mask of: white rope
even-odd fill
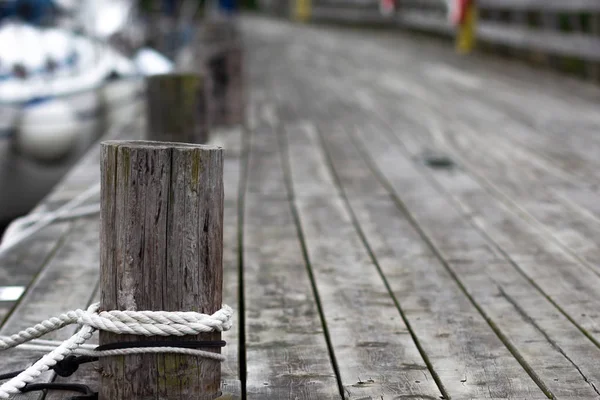
[[[213,359],[221,362],[225,361],[225,357],[220,354],[196,349],[176,347],[154,347],[132,348],[95,351],[96,346],[83,344],[77,349],[73,350],[71,354],[79,356],[101,357],[120,356],[143,354],[178,354]],[[16,348],[25,350],[47,352],[54,350],[57,346],[51,346],[40,344],[23,344],[16,346]]]
[[[55,221],[71,219],[100,213],[100,203],[91,204],[86,206],[81,206],[89,199],[100,193],[100,184],[95,184],[55,211],[38,213],[25,216],[14,221],[6,230],[0,241],[0,256],[5,254],[22,242],[37,232]],[[128,126],[130,122],[128,118],[124,119],[122,118],[114,123],[105,136],[105,140],[113,138],[117,136]],[[143,102],[136,102],[138,107]]]
[[[42,212],[31,214],[15,219],[6,229],[0,242],[0,249],[2,249],[8,245],[18,235],[31,225],[49,216],[53,216],[53,221],[64,221],[86,216],[94,215],[100,213],[100,202],[87,205],[81,206],[60,214],[56,211],[46,212]]]
[[[61,207],[54,212],[46,213],[31,226],[4,239],[0,247],[0,257],[32,235],[53,222],[62,216],[66,215],[73,210],[76,209],[89,199],[100,193],[100,184],[95,184]]]
[[[62,343],[62,341],[48,340],[36,339],[32,339],[26,344],[22,344],[14,347],[22,349],[28,349],[33,346],[37,346],[46,350],[51,350],[55,348]],[[96,346],[92,344],[85,344],[80,346],[80,348],[94,349]],[[6,340],[10,339],[10,336],[0,336],[0,340]]]
[[[72,324],[82,325],[81,329],[73,336],[59,345],[26,370],[0,387],[0,398],[7,398],[12,394],[18,394],[22,388],[70,354],[86,355],[95,357],[116,356],[147,353],[172,353],[190,355],[224,361],[224,357],[220,354],[194,349],[163,347],[136,348],[99,351],[90,350],[85,343],[92,335],[95,330],[99,330],[122,334],[128,334],[148,336],[174,336],[195,335],[208,332],[219,332],[229,330],[232,325],[233,310],[225,304],[222,309],[211,315],[193,312],[135,311],[106,311],[98,312],[99,304],[95,303],[86,310],[74,310],[49,319],[9,337],[0,337],[0,350],[10,349],[34,341],[38,343],[26,345],[39,350],[54,343],[48,341],[34,340],[48,333]]]
[[[179,354],[211,359],[222,362],[225,361],[225,357],[221,354],[195,349],[176,347],[144,347],[142,348],[135,348],[119,349],[98,351],[78,349],[73,354],[85,356],[100,357],[121,356],[139,354],[162,354],[166,353],[173,354]]]

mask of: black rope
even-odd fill
[[[111,343],[96,347],[95,350],[98,351],[135,348],[162,347],[171,347],[192,349],[205,348],[221,348],[226,346],[226,341],[192,341],[174,340],[172,341],[152,341]]]
[[[98,357],[84,356],[78,356],[70,355],[52,367],[56,374],[62,377],[68,377],[74,374],[78,369],[80,365],[87,363],[98,361]]]
[[[20,370],[22,371],[18,371],[2,374],[0,374],[0,380],[4,380],[11,379],[17,376],[22,372],[25,370]]]
[[[174,340],[172,341],[154,341],[132,342],[112,343],[99,346],[93,350],[97,351],[112,350],[134,348],[162,347],[170,347],[194,349],[203,348],[221,348],[226,346],[226,341],[192,341]],[[39,384],[29,384],[19,390],[24,393],[33,391],[48,390],[54,390],[73,391],[82,393],[82,396],[71,397],[69,400],[94,400],[98,398],[97,393],[93,392],[88,386],[80,384],[54,383],[41,383]],[[62,377],[68,377],[74,374],[82,364],[98,361],[99,357],[69,355],[50,368],[58,375]],[[14,378],[25,370],[21,370],[0,375],[0,381]]]
[[[80,396],[75,396],[66,400],[98,400],[98,393],[93,391],[89,386],[81,384],[53,383],[38,383],[36,384],[28,384],[21,389],[20,389],[22,393],[25,393],[34,391],[49,390],[70,391],[77,392],[83,394]]]
[[[99,359],[97,357],[85,356],[81,356],[69,355],[55,365],[49,368],[54,370],[56,374],[62,377],[68,377],[74,374],[78,370],[79,366],[83,364],[97,361]],[[25,370],[20,370],[0,375],[0,381],[14,378]]]

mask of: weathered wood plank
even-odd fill
[[[288,201],[288,195],[283,176],[277,135],[273,126],[278,118],[273,109],[262,114],[255,129],[250,132],[252,145],[249,156],[252,160],[244,200],[243,268],[244,274],[246,326],[247,399],[335,399],[340,397],[336,376],[332,365],[324,331],[319,314],[319,308],[303,258],[301,244]],[[253,173],[251,168],[269,173],[268,179],[262,174]],[[280,168],[279,171],[268,171],[272,168]],[[275,193],[272,188],[279,188]]]
[[[476,133],[470,126],[461,123],[456,135],[449,135],[448,139],[456,138],[456,141],[462,149],[474,150],[474,144],[468,144],[470,141],[465,142],[466,137],[473,137],[475,141],[481,142],[481,146],[478,151],[471,152],[477,155],[481,161],[490,162],[489,158],[486,154],[490,151],[498,150],[499,144],[507,149],[503,153],[503,158],[510,154],[512,157],[519,155],[519,161],[512,161],[521,165],[527,165],[527,169],[519,168],[520,169],[512,168],[510,163],[505,161],[490,166],[490,170],[495,170],[498,176],[502,175],[518,182],[523,180],[524,174],[529,174],[534,173],[530,179],[531,182],[543,180],[546,183],[549,176],[551,182],[557,182],[553,177],[546,172],[551,171],[562,179],[567,179],[569,176],[554,168],[547,162],[532,157],[530,153],[524,153],[522,148],[508,145],[508,143],[499,143],[494,146],[489,146],[489,140],[496,140],[493,134],[489,134],[490,130],[484,127],[482,122],[481,131]],[[435,125],[431,125],[432,132],[436,132],[440,131],[438,127],[448,126],[448,122],[452,122],[449,116],[446,120],[446,115],[457,115],[461,118],[471,121],[483,121],[480,114],[474,112],[478,107],[473,108],[474,103],[467,107],[463,109],[464,110],[448,108],[440,104],[436,109],[441,111],[435,116],[429,112],[420,114],[412,111],[415,108],[409,105],[411,109],[411,113],[403,113],[403,118],[396,118],[397,121],[405,122],[407,118],[417,118],[417,122],[422,121],[429,123],[435,122],[439,117],[444,116],[444,120]],[[595,221],[585,221],[583,215],[577,216],[578,212],[571,207],[561,204],[565,201],[557,200],[552,200],[553,208],[557,208],[570,216],[561,218],[559,214],[553,213],[553,217],[547,217],[548,222],[552,221],[564,228],[564,223],[574,224],[567,221],[576,221],[577,226],[589,226],[585,229],[595,232]],[[542,188],[541,191],[533,191],[532,195],[536,196],[537,201],[542,201],[546,204],[549,200],[545,195],[546,189]],[[539,213],[543,213],[545,208],[541,208],[531,204],[532,209]],[[427,106],[429,107],[436,104],[430,103],[435,96],[427,96]],[[521,127],[517,132],[522,133],[526,133],[529,128]],[[446,100],[446,104],[453,104],[450,97],[441,97]],[[590,244],[588,240],[583,240],[583,243],[587,243],[583,248],[589,248]],[[510,120],[499,121],[497,122],[506,125]],[[440,138],[433,135],[432,138],[437,143]],[[559,149],[559,143],[555,143],[554,149]],[[470,136],[465,136],[468,132],[473,132]],[[422,86],[424,81],[418,80]],[[423,89],[417,88],[422,92],[426,93]],[[568,158],[566,158],[564,163],[568,163]],[[552,144],[547,144],[549,149]],[[556,197],[550,194],[550,198]],[[438,90],[437,97],[440,98]],[[446,139],[442,135],[441,139]],[[559,109],[555,110],[558,114]],[[442,91],[444,94],[447,90]],[[417,99],[421,100],[421,96]],[[451,109],[452,113],[448,113]],[[557,225],[555,229],[559,229]]]
[[[364,193],[361,195],[356,196],[361,199],[366,197],[368,199],[360,200],[364,202],[363,207],[367,204],[373,203],[376,204],[371,207],[376,210],[383,206],[382,205],[382,198],[385,204],[385,197],[379,198],[371,196],[370,197],[368,193]],[[358,164],[352,169],[359,168],[359,165],[366,169],[366,165],[362,162],[358,163],[355,158],[341,158],[336,160],[340,171],[345,170],[348,166],[348,164]],[[338,136],[338,140],[333,140],[327,148],[334,148],[338,149],[341,147],[343,147],[345,142],[347,142],[349,138],[342,138],[335,134],[329,130],[324,136],[328,142],[330,138],[334,136]],[[377,225],[373,224],[371,226],[376,226],[380,228],[384,225],[384,218],[389,218],[395,213],[390,213],[389,207],[383,207],[385,211],[380,213]],[[397,247],[406,249],[407,248],[416,248],[415,243],[412,243],[412,247],[409,243],[403,242],[404,246],[395,246]],[[354,179],[349,179],[343,182],[346,184],[353,185],[358,185],[360,182],[357,183]],[[408,229],[396,229],[395,232],[404,232]],[[395,282],[395,274],[393,274],[391,282],[392,282],[392,286]],[[526,335],[522,335],[520,340],[522,341],[525,338],[530,338]],[[413,242],[419,243],[420,239],[413,238]],[[397,257],[400,257],[399,253],[394,255]],[[485,288],[489,288],[489,286],[481,285]],[[411,191],[410,186],[406,190]],[[437,341],[440,339],[435,339],[431,341]],[[368,240],[373,236],[369,235]],[[388,205],[392,204],[388,200]],[[429,254],[430,258],[434,255]],[[372,135],[375,132],[371,130]],[[349,145],[346,143],[346,148]],[[402,170],[401,165],[399,169]],[[477,282],[481,284],[481,281]],[[439,327],[444,325],[438,325]],[[407,292],[409,290],[404,290]],[[442,268],[441,266],[438,268]],[[388,276],[388,280],[390,279]],[[429,342],[426,344],[430,344]]]
[[[386,156],[381,156],[383,148],[393,149],[393,143],[383,141],[378,146],[372,136],[367,140],[364,136],[360,142],[368,148],[373,162],[389,182],[401,204],[419,225],[420,229],[443,258],[451,275],[470,296],[472,300],[494,330],[542,388],[556,396],[570,395],[579,389],[582,396],[592,396],[597,394],[591,386],[586,386],[587,376],[582,374],[579,368],[557,343],[572,343],[573,338],[578,338],[578,346],[587,347],[587,351],[597,351],[594,345],[574,326],[533,286],[503,257],[486,260],[482,249],[493,244],[487,244],[484,236],[471,226],[467,219],[454,209],[452,202],[425,180],[411,163],[400,161],[404,156],[397,150],[388,150]],[[551,340],[537,324],[530,321],[531,316],[523,311],[507,293],[518,293],[520,300],[537,304],[536,312],[552,316],[550,320],[562,319],[561,327],[571,329],[568,334],[559,335]],[[468,238],[460,241],[451,252],[448,246],[448,237]],[[395,161],[393,170],[390,163],[391,156]],[[398,169],[404,173],[398,174]]]
[[[549,241],[546,235],[512,212],[510,208],[505,206],[460,169],[449,171],[431,171],[430,175],[452,196],[458,201],[465,214],[487,236],[496,242],[517,270],[534,284],[540,293],[530,287],[528,292],[523,289],[527,286],[519,275],[508,265],[500,270],[487,269],[496,282],[512,280],[511,285],[519,285],[524,288],[516,292],[517,297],[523,299],[525,306],[519,306],[549,338],[552,344],[556,346],[580,369],[580,373],[592,382],[596,381],[595,372],[595,362],[590,360],[589,355],[597,350],[594,344],[581,334],[589,329],[590,325],[584,325],[588,314],[594,315],[597,305],[588,305],[590,301],[597,303],[595,291],[591,288],[600,284],[596,276],[568,257],[556,243]],[[585,301],[575,301],[574,291],[578,291],[587,297]],[[552,300],[557,307],[552,307],[543,299],[542,295]],[[465,270],[458,263],[454,268],[459,270]],[[578,329],[569,321],[578,321]],[[412,135],[404,135],[403,140],[408,141],[407,137]],[[553,276],[553,280],[548,280],[547,276]],[[585,321],[580,314],[586,314]],[[561,282],[560,286],[556,285],[557,280]],[[473,276],[471,271],[466,276]]]
[[[477,139],[477,134],[464,124],[461,130],[456,130],[454,134],[438,138],[436,143],[449,151],[463,163],[498,196],[521,212],[525,212],[539,224],[549,230],[553,237],[574,255],[585,262],[593,269],[597,270],[597,263],[600,258],[600,249],[596,243],[590,239],[600,234],[600,224],[568,200],[569,194],[575,192],[567,186],[559,185],[548,170],[532,164],[534,157],[519,156],[519,149],[515,147],[509,148],[507,144],[499,143],[495,146],[489,146],[489,142]],[[417,123],[413,128],[428,136],[427,128],[420,127]],[[588,195],[595,197],[598,193],[585,190]],[[425,120],[437,119],[430,114]],[[412,118],[406,114],[405,119]]]
[[[254,132],[261,133],[252,135],[250,142],[250,148],[248,172],[248,191],[259,193],[272,197],[284,199],[288,196],[284,184],[282,163],[280,157],[275,157],[271,155],[277,151],[277,141],[273,140],[274,134],[274,129],[273,124],[275,116],[275,107],[274,103],[263,103],[258,111],[260,117]]]
[[[10,252],[0,258],[0,280],[2,287],[14,287],[27,289],[37,273],[43,269],[47,262],[49,257],[62,243],[64,235],[66,235],[72,225],[64,222],[54,224],[48,227],[36,235],[35,240],[24,243]],[[3,324],[8,315],[16,305],[21,296],[13,300],[4,300],[0,302],[0,320]]]
[[[314,148],[315,136],[306,135],[306,130],[289,125],[286,130],[284,153],[288,158],[290,164],[287,179],[294,196],[294,209],[300,225],[310,267],[314,276],[342,384],[346,395],[350,398],[379,397],[410,395],[419,398],[438,397],[440,393],[394,301],[354,226],[346,208],[335,188],[328,192],[310,191],[298,192],[313,185],[316,170],[328,182],[334,181],[324,162],[322,150]],[[306,146],[295,147],[294,143],[313,140],[313,145],[308,148],[315,153],[308,159],[324,165],[301,166],[301,156],[306,154]]]
[[[211,144],[219,143],[224,149],[224,175],[223,179],[224,189],[224,214],[223,241],[224,245],[223,262],[223,302],[234,308],[235,313],[232,329],[223,333],[223,339],[228,343],[222,352],[228,360],[222,364],[222,373],[224,381],[222,387],[224,393],[235,391],[225,385],[228,381],[240,384],[240,360],[239,356],[240,344],[240,325],[243,321],[240,317],[244,312],[239,306],[239,279],[240,269],[238,232],[239,228],[239,188],[242,170],[245,166],[242,161],[242,134],[241,129],[232,129],[215,132],[211,136]],[[239,394],[241,399],[241,386]]]
[[[87,307],[93,295],[93,290],[98,284],[98,254],[97,241],[98,223],[95,218],[84,218],[72,224],[73,228],[48,263],[36,277],[26,294],[0,330],[0,335],[10,335],[34,325],[50,317],[58,315],[69,310]],[[4,362],[0,368],[3,373],[24,368],[39,358],[41,353],[24,350],[15,349],[4,352],[3,357]],[[75,327],[54,332],[44,337],[49,339],[62,340],[66,339],[75,332]],[[43,399],[43,393],[29,393],[19,397],[25,399]],[[54,373],[45,373],[35,381],[44,382],[53,381]]]
[[[571,368],[572,371],[573,367],[570,365],[566,366],[569,368]],[[523,342],[523,337],[520,338],[521,342]],[[372,130],[368,130],[372,133],[373,133]],[[579,381],[581,378],[582,377],[578,377]],[[317,96],[319,95],[313,94],[314,97],[316,95]],[[535,293],[535,290],[532,291]],[[506,304],[507,304],[506,300],[505,303]],[[502,269],[504,268],[499,268]],[[514,316],[514,311],[513,314]],[[328,78],[330,78],[329,76]],[[410,189],[409,190],[410,192]],[[530,289],[531,291],[531,288]]]
[[[579,326],[588,335],[595,330],[595,321],[590,322],[589,314],[595,319],[596,297],[594,289],[597,276],[581,268],[574,259],[566,260],[561,248],[550,242],[548,237],[532,227],[527,228],[527,223],[507,220],[506,211],[498,215],[498,210],[494,213],[489,199],[481,199],[479,206],[486,205],[485,211],[481,211],[480,217],[475,219],[508,253],[513,259],[544,260],[544,266],[539,266],[535,261],[531,262],[519,263],[522,270],[544,290],[546,295],[553,299]],[[504,191],[494,191],[503,199],[508,193],[509,207],[520,214],[523,208],[537,214],[546,224],[556,223],[555,228],[563,230],[562,241],[571,240],[570,246],[579,246],[576,254],[588,254],[595,246],[586,237],[593,237],[595,230],[593,221],[585,221],[583,216],[557,199],[542,186],[532,187],[522,175],[528,171],[521,169],[507,175],[507,167],[517,164],[503,157],[490,165],[490,159],[496,159],[490,151],[498,148],[483,144],[479,148],[470,140],[464,140],[465,129],[455,132],[457,155],[463,164],[467,160],[459,157],[468,154],[479,162],[469,165],[471,171],[487,180],[486,175],[495,176],[495,183],[503,187]],[[412,156],[417,156],[428,144],[429,133],[412,124],[409,135],[405,133],[401,135],[407,148],[417,150]],[[473,186],[460,197],[467,205],[464,210],[471,215],[478,210],[473,203],[477,198],[473,192]],[[586,358],[577,360],[588,371],[589,365]],[[515,153],[507,148],[502,154],[506,155]],[[421,138],[422,146],[415,142],[414,138]],[[429,121],[433,116],[429,115],[420,121]],[[518,208],[514,207],[512,200],[517,200]],[[405,121],[409,118],[407,114],[400,117]],[[502,233],[499,237],[496,229],[500,229]],[[574,296],[574,292],[582,293],[578,296]],[[544,329],[551,331],[552,325]],[[479,133],[472,137],[482,137]],[[561,282],[560,287],[556,285],[557,281]],[[438,175],[448,179],[445,175]],[[564,334],[560,339],[564,341]],[[550,274],[553,278],[547,279]]]
[[[526,257],[522,255],[527,253],[527,257],[534,258],[540,260],[550,257],[551,265],[556,266],[557,275],[565,275],[560,281],[566,283],[567,286],[571,284],[565,282],[571,282],[574,286],[570,289],[556,288],[556,278],[551,280],[545,279],[549,273],[548,267],[539,267],[537,275],[531,275],[531,267],[536,262],[528,262],[526,270],[537,282],[549,284],[553,283],[553,286],[546,286],[548,294],[557,301],[559,305],[563,304],[568,308],[573,311],[573,315],[578,315],[576,310],[581,311],[581,307],[588,303],[589,299],[582,300],[577,301],[577,305],[570,305],[575,300],[573,294],[574,290],[581,291],[582,289],[588,293],[592,294],[594,284],[587,286],[585,282],[590,279],[594,281],[598,278],[590,274],[589,271],[581,271],[581,267],[576,266],[572,261],[565,261],[562,257],[556,258],[555,252],[561,251],[546,240],[543,236],[533,240],[530,236],[532,231],[529,229],[522,232],[516,231],[505,231],[505,236],[502,241],[503,246],[508,246],[509,253],[517,258]],[[472,151],[473,154],[478,153],[481,161],[489,159],[490,155],[486,150],[490,146],[484,146],[478,150],[468,141],[466,142],[462,141],[462,147],[463,151]],[[541,194],[536,198],[535,203],[531,202],[531,209],[548,209],[548,207],[539,207],[540,202],[545,193],[543,189],[532,191],[530,185],[527,188],[523,186],[522,195],[530,195],[531,192]],[[494,171],[499,178],[507,175],[504,167],[511,164],[505,162],[504,164],[497,164],[490,166],[489,171]],[[414,137],[427,138],[428,134],[420,129],[415,130],[416,126],[411,126],[410,130],[404,130],[401,132],[410,132],[413,134],[405,134],[406,137]],[[489,208],[482,214],[479,220],[483,226],[488,226],[486,219],[490,219],[490,214],[494,215]],[[413,156],[418,156],[420,150],[423,150],[427,144],[428,139],[424,139],[422,147],[417,144],[408,144],[407,147],[416,149],[418,153],[413,153]],[[470,199],[472,204],[474,193],[470,191],[465,194],[465,199]],[[569,213],[565,220],[577,220],[576,215]],[[578,362],[583,364],[586,367],[590,367],[586,359],[579,358]],[[407,115],[402,115],[402,118],[394,122],[394,124],[401,123],[401,119],[406,120]],[[473,167],[473,171],[481,171],[481,164]],[[506,219],[502,219],[499,223],[504,226],[508,225]],[[580,357],[582,353],[575,351],[578,349],[568,348]],[[522,174],[524,170],[519,170],[517,174],[514,174],[518,183],[518,173]],[[554,333],[551,325],[546,325],[546,329]],[[560,339],[564,341],[566,335],[559,335]],[[467,209],[472,215],[473,211],[472,206]],[[534,311],[540,311],[531,309],[532,315],[536,315]],[[429,120],[429,117],[420,119],[423,121]],[[570,274],[574,274],[568,279],[566,274]],[[577,224],[580,228],[582,222]],[[586,320],[588,314],[584,313]],[[558,214],[553,214],[556,219]],[[579,236],[579,241],[584,237]],[[515,248],[519,249],[515,254]],[[368,129],[371,133],[373,129]],[[482,199],[482,203],[487,201]],[[571,231],[572,236],[575,231]],[[557,291],[560,294],[556,296]],[[546,200],[543,204],[547,204]],[[529,248],[526,246],[534,246]]]

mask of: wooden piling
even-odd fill
[[[222,307],[223,199],[223,156],[221,148],[213,146],[137,141],[110,141],[102,143],[101,164],[102,170],[101,215],[101,310],[138,310],[193,311],[212,314]],[[221,368],[219,361],[180,355],[136,355],[102,358],[102,382],[100,392],[100,400],[174,399],[189,399],[212,400],[220,396]],[[100,332],[100,344],[155,340],[175,340],[171,337],[163,338],[121,335]],[[201,335],[180,337],[176,340],[221,340],[220,332]],[[217,352],[221,349],[202,349]]]
[[[196,62],[207,72],[207,76],[210,81],[210,125],[215,126],[240,124],[244,122],[245,98],[243,60],[243,46],[240,33],[233,22],[228,20],[213,20],[205,23],[200,31],[196,53]]]
[[[209,136],[208,111],[206,98],[208,94],[204,75],[187,73],[185,74],[173,74],[155,75],[147,78],[147,113],[148,117],[147,140],[164,141],[200,144],[208,142]]]

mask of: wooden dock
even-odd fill
[[[452,49],[434,40],[388,32],[299,25],[248,16],[242,21],[249,83],[246,126],[213,132],[211,142],[225,147],[224,300],[236,310],[234,329],[225,334],[224,392],[230,397],[261,400],[302,399],[457,399],[600,399],[600,88],[501,59],[478,56],[459,58]],[[26,287],[22,297],[0,301],[0,335],[9,335],[62,312],[85,307],[98,299],[99,263],[97,216],[54,223],[0,261],[1,287]],[[99,149],[97,145],[35,211],[53,210],[100,180]],[[22,368],[41,357],[41,352],[16,349],[3,353],[0,373]],[[66,380],[48,372],[41,380],[83,382],[97,388],[99,372],[91,363]],[[142,118],[110,135],[128,139],[139,137],[145,123]],[[56,400],[73,396],[62,391],[22,395],[18,398]],[[50,339],[63,341],[73,333],[73,328],[55,333]]]

